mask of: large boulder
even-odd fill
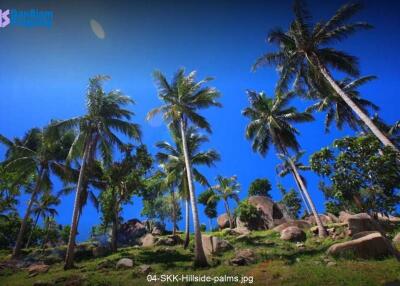
[[[395,237],[393,239],[393,243],[395,243],[395,244],[400,246],[400,233],[397,233]]]
[[[149,233],[147,234],[140,239],[141,243],[143,247],[153,247],[155,243],[155,237],[151,234]]]
[[[259,230],[272,228],[277,225],[284,223],[287,221],[293,219],[289,215],[284,206],[276,203],[271,199],[267,197],[263,196],[252,196],[248,198],[249,204],[253,205],[259,212],[260,216],[260,220],[255,220],[247,226],[250,229]]]
[[[45,273],[49,270],[50,266],[42,263],[36,263],[38,264],[34,264],[30,265],[27,269],[29,274],[29,277],[32,277],[38,275],[40,273]]]
[[[347,223],[348,222],[348,218],[352,216],[353,214],[343,211],[340,211],[339,216],[339,222],[343,223]]]
[[[139,220],[135,219],[131,219],[125,223],[121,224],[118,231],[118,244],[122,246],[128,246],[137,245],[139,242],[139,238],[146,234],[147,231],[144,224],[142,224]]]
[[[289,227],[294,226],[304,230],[307,230],[311,228],[311,224],[308,221],[304,220],[292,220],[294,221],[289,221],[273,228],[274,231],[280,232],[285,229]]]
[[[327,253],[334,256],[348,256],[366,259],[377,258],[394,255],[400,261],[400,255],[398,251],[394,248],[390,241],[386,238],[379,232],[374,232],[353,240],[341,243],[334,244],[328,249]]]
[[[225,213],[221,215],[217,218],[217,222],[220,229],[224,229],[230,227],[229,217],[227,213]]]
[[[116,267],[117,269],[132,268],[133,266],[133,260],[128,258],[123,258],[121,259],[117,262]]]
[[[324,225],[334,223],[338,221],[334,221],[334,220],[331,216],[324,214],[320,214],[318,215],[321,221]],[[311,215],[306,218],[306,220],[311,224],[316,225],[316,220],[314,216],[315,215]]]
[[[360,214],[350,215],[347,219],[348,227],[349,231],[349,235],[353,236],[357,233],[365,231],[378,231],[382,233],[384,233],[384,231],[380,224],[369,215],[366,213],[358,213]]]
[[[306,240],[306,236],[305,232],[301,229],[295,226],[290,226],[282,230],[280,238],[283,240],[294,242],[301,242]]]
[[[233,247],[229,242],[218,237],[207,235],[202,235],[202,241],[203,247],[205,254],[209,256],[210,255],[219,253],[232,249]]]
[[[180,236],[176,235],[171,235],[167,237],[162,237],[158,238],[156,242],[155,241],[155,245],[173,246],[180,244],[183,244],[184,242],[181,238]]]
[[[244,250],[239,250],[236,252],[234,257],[230,260],[230,264],[238,266],[248,265],[253,263],[256,262],[256,256],[253,250],[249,249],[242,249]]]

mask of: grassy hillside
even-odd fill
[[[308,238],[303,246],[280,240],[277,233],[270,231],[257,231],[251,233],[249,237],[243,241],[238,241],[236,237],[219,232],[213,235],[224,237],[237,249],[251,249],[257,254],[257,260],[255,264],[244,266],[235,266],[229,265],[229,261],[234,255],[235,250],[228,251],[211,259],[212,267],[204,269],[194,269],[192,265],[192,250],[185,250],[180,246],[169,247],[163,246],[157,246],[149,248],[136,247],[122,248],[115,254],[100,258],[88,258],[77,263],[77,269],[66,271],[62,269],[62,263],[53,264],[47,273],[41,273],[34,277],[28,277],[28,272],[24,269],[11,270],[6,268],[0,272],[0,285],[70,285],[210,285],[206,283],[186,283],[147,282],[147,274],[141,271],[140,266],[147,265],[151,267],[150,275],[154,275],[169,274],[188,274],[216,276],[233,275],[252,277],[253,281],[252,285],[374,285],[384,285],[389,282],[400,281],[400,263],[393,258],[389,258],[377,261],[369,260],[336,259],[326,256],[325,250],[335,242],[329,238],[322,241],[308,233]],[[134,262],[134,268],[116,270],[115,263],[122,258],[131,258]],[[1,261],[9,257],[9,252],[1,252]],[[239,283],[215,283],[215,285],[242,285]]]

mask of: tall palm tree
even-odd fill
[[[6,155],[6,159],[3,163],[5,167],[10,169],[19,173],[21,178],[25,178],[28,176],[33,176],[35,181],[34,186],[30,194],[30,199],[21,224],[13,251],[12,257],[19,257],[23,242],[23,238],[25,234],[28,220],[31,215],[32,207],[40,191],[44,189],[50,189],[52,184],[51,179],[51,172],[56,172],[57,166],[64,161],[69,148],[71,146],[74,134],[70,132],[64,133],[52,133],[47,127],[43,129],[34,128],[28,131],[22,139],[16,139],[12,141],[0,135],[0,142],[7,146],[8,150]]]
[[[166,175],[166,184],[169,186],[177,186],[180,192],[180,196],[185,199],[185,231],[186,233],[184,246],[187,247],[189,243],[189,207],[190,197],[188,187],[184,155],[180,133],[176,129],[171,127],[171,134],[175,144],[173,145],[166,141],[158,142],[156,146],[161,150],[155,155],[158,161],[163,164],[163,168]],[[216,151],[212,149],[204,151],[200,149],[202,144],[208,142],[207,136],[200,134],[197,128],[193,127],[190,127],[187,132],[187,140],[188,152],[192,169],[194,182],[195,181],[204,186],[210,186],[210,185],[207,179],[196,166],[213,166],[215,162],[219,160],[220,156]]]
[[[30,244],[32,236],[32,235],[40,217],[42,217],[44,222],[46,217],[54,217],[59,214],[58,213],[56,209],[54,207],[59,205],[61,201],[59,197],[55,196],[48,192],[44,192],[40,199],[35,201],[33,206],[31,212],[35,217],[35,221],[27,242],[25,247],[28,248]]]
[[[268,36],[268,41],[277,45],[279,50],[276,52],[267,53],[259,58],[253,66],[254,69],[266,65],[272,65],[276,66],[280,74],[280,79],[276,89],[285,91],[292,80],[296,89],[302,90],[304,86],[309,87],[320,87],[322,81],[326,81],[332,88],[381,142],[386,146],[390,146],[398,151],[398,150],[388,138],[373,122],[363,110],[343,88],[334,80],[328,67],[332,67],[351,76],[359,76],[359,71],[357,58],[339,50],[329,47],[329,45],[340,41],[348,37],[357,31],[371,28],[370,24],[363,22],[347,23],[348,20],[359,11],[362,7],[361,3],[344,4],[329,20],[319,22],[314,25],[311,22],[311,17],[305,5],[302,1],[295,1],[294,10],[295,18],[290,25],[289,30],[286,32],[279,28],[271,31]],[[320,94],[324,94],[322,90]]]
[[[307,213],[311,213],[308,205],[306,200],[305,199],[304,195],[304,191],[301,187],[301,186],[294,173],[291,166],[291,161],[295,165],[298,170],[310,170],[310,167],[305,165],[304,164],[300,162],[301,157],[303,156],[305,152],[303,151],[299,151],[293,156],[289,156],[289,157],[282,153],[277,155],[281,159],[282,163],[278,165],[276,169],[278,174],[278,176],[283,177],[290,173],[293,175],[296,184],[299,192],[303,201],[305,207],[307,211]],[[305,186],[307,186],[306,181],[304,177],[300,175],[301,178]]]
[[[81,165],[77,185],[74,205],[69,239],[66,256],[64,269],[69,269],[73,267],[75,240],[77,231],[81,205],[80,200],[83,188],[86,183],[86,172],[95,159],[97,151],[99,150],[103,160],[106,164],[110,164],[112,160],[112,146],[116,145],[120,150],[124,150],[124,144],[114,131],[121,133],[129,138],[139,140],[140,138],[140,130],[139,125],[129,122],[134,113],[124,107],[135,102],[130,97],[126,96],[119,90],[114,90],[109,92],[105,92],[102,86],[103,81],[108,80],[109,76],[95,76],[89,80],[89,84],[87,94],[87,114],[54,124],[53,129],[66,129],[75,128],[79,131],[69,152],[68,159],[81,157]]]
[[[230,228],[232,229],[234,225],[233,216],[230,210],[229,204],[228,200],[231,199],[235,200],[238,204],[239,198],[238,194],[240,190],[240,185],[237,181],[237,176],[225,177],[218,175],[216,179],[217,184],[211,187],[213,194],[209,198],[209,202],[216,202],[222,200],[224,204],[225,209],[229,219]]]
[[[289,99],[294,96],[293,92],[285,94],[278,93],[274,98],[268,98],[263,92],[259,93],[252,91],[248,91],[248,95],[250,103],[250,107],[245,108],[242,113],[251,120],[247,126],[246,131],[246,137],[252,141],[252,147],[254,151],[258,152],[264,157],[272,143],[277,151],[284,154],[289,158],[289,149],[299,151],[300,147],[296,137],[299,132],[293,127],[292,123],[308,122],[313,120],[312,114],[305,112],[298,112],[295,107],[288,107]],[[314,204],[309,195],[306,187],[293,161],[289,160],[290,165],[295,176],[300,185],[301,189],[303,190],[312,212],[316,220],[320,237],[326,236],[326,231],[316,211]]]
[[[311,112],[313,111],[326,112],[325,123],[325,129],[327,133],[331,124],[334,120],[336,122],[336,126],[340,131],[345,123],[354,130],[357,130],[364,125],[347,103],[334,91],[330,85],[325,82],[319,83],[326,86],[320,87],[314,90],[310,90],[308,93],[308,97],[317,99],[316,103],[306,109],[306,111]],[[348,78],[337,82],[339,86],[354,102],[365,114],[369,115],[368,109],[379,110],[378,106],[367,100],[362,98],[357,88],[362,85],[376,78],[375,76],[365,76],[352,80]]]
[[[150,119],[156,114],[161,112],[165,121],[171,124],[178,126],[181,134],[182,146],[183,151],[189,192],[190,196],[195,235],[195,264],[199,266],[204,266],[208,265],[202,244],[202,240],[201,235],[197,204],[193,184],[193,175],[188,148],[187,137],[187,131],[191,124],[207,131],[211,133],[211,128],[205,117],[197,113],[199,109],[203,109],[212,106],[222,106],[216,101],[220,94],[215,88],[202,86],[211,80],[211,78],[207,78],[196,83],[196,73],[194,70],[185,77],[184,69],[179,69],[170,85],[165,77],[161,72],[157,71],[153,74],[158,86],[158,93],[159,97],[164,103],[163,105],[150,111],[147,118]]]

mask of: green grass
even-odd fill
[[[117,253],[101,258],[84,259],[76,264],[78,269],[63,271],[62,263],[52,264],[49,272],[29,278],[26,270],[18,270],[14,272],[10,270],[4,270],[0,272],[0,285],[32,285],[36,282],[50,282],[60,285],[70,284],[74,281],[86,281],[81,285],[210,285],[206,283],[173,283],[147,282],[146,275],[139,272],[138,267],[143,264],[149,264],[153,270],[150,274],[187,274],[216,276],[231,275],[241,275],[252,276],[254,280],[253,285],[372,285],[383,285],[389,282],[400,281],[400,263],[393,258],[389,258],[382,260],[362,260],[336,259],[325,256],[326,249],[334,243],[338,242],[330,239],[320,240],[309,234],[303,248],[299,248],[296,244],[280,240],[278,234],[272,231],[257,231],[251,233],[249,239],[242,241],[237,241],[235,237],[227,235],[222,232],[212,233],[228,240],[238,249],[251,248],[257,253],[257,263],[252,265],[239,267],[232,266],[227,263],[234,255],[233,250],[214,256],[211,262],[211,267],[203,269],[195,269],[192,264],[193,254],[193,241],[188,250],[184,250],[182,246],[170,247],[138,248],[132,247],[120,249]],[[123,270],[115,270],[115,263],[121,258],[131,258],[134,262],[134,268]],[[6,260],[11,252],[0,251],[0,260]],[[98,265],[102,263],[108,263],[110,267],[99,269]],[[242,285],[239,283],[217,283],[214,285]],[[336,263],[332,266],[327,266],[328,261]]]

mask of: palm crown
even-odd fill
[[[359,76],[359,70],[357,58],[346,53],[328,46],[329,45],[341,41],[359,30],[372,28],[367,22],[345,23],[363,7],[360,3],[344,4],[329,20],[319,22],[314,25],[311,22],[311,17],[305,5],[302,1],[295,1],[294,10],[295,18],[290,25],[289,30],[285,32],[279,28],[271,31],[268,36],[268,41],[279,46],[279,50],[276,52],[267,53],[259,58],[253,66],[254,69],[266,65],[272,65],[276,66],[281,76],[277,86],[278,90],[286,90],[290,82],[293,82],[296,88],[300,88],[302,83],[308,86],[313,86],[322,79],[317,69],[317,63],[321,63],[353,76]]]
[[[275,145],[276,149],[281,152],[286,152],[287,147],[296,150],[300,149],[296,137],[298,131],[291,123],[304,122],[313,120],[312,115],[306,112],[298,112],[296,108],[287,106],[290,99],[294,93],[279,94],[274,98],[267,97],[263,92],[259,93],[252,91],[247,92],[250,103],[250,107],[245,108],[242,113],[251,120],[246,129],[246,137],[253,141],[252,146],[253,150],[258,152],[264,156],[267,152],[271,143]]]

